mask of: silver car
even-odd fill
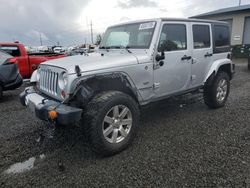
[[[203,91],[205,104],[211,108],[219,108],[224,106],[229,94],[230,84],[234,71],[234,65],[231,60],[229,26],[223,22],[198,20],[194,19],[173,19],[162,18],[137,21],[116,25],[108,28],[105,33],[99,49],[93,53],[74,56],[48,61],[40,65],[39,69],[32,75],[31,82],[36,82],[36,87],[30,87],[20,94],[21,103],[33,110],[39,119],[50,122],[54,125],[71,124],[78,122],[86,128],[86,132],[94,151],[101,155],[107,156],[120,152],[130,144],[134,138],[139,124],[140,110],[141,106],[170,97],[184,94],[195,91]]]

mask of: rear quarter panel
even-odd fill
[[[230,64],[232,66],[233,63],[232,62],[230,59],[225,58],[223,59],[218,59],[213,62],[207,73],[204,81],[202,82],[205,83],[208,78],[215,72],[217,74],[218,71],[221,66],[226,64]]]

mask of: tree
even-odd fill
[[[99,33],[96,37],[96,42],[95,43],[96,45],[100,45],[100,44],[102,40],[102,35],[100,34]]]

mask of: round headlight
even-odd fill
[[[65,89],[66,86],[68,81],[68,77],[66,72],[62,72],[59,77],[59,78],[58,82],[60,83],[58,83],[61,90]]]

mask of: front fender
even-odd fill
[[[138,101],[142,101],[142,98],[138,90],[130,77],[126,74],[122,72],[112,72],[114,73],[110,73],[96,74],[91,76],[79,78],[75,80],[72,84],[71,89],[72,97],[75,96],[80,96],[82,97],[81,101],[88,101],[95,93],[96,88],[97,90],[102,88],[103,90],[103,86],[108,88],[112,90],[113,88],[114,90],[119,89],[116,87],[123,88],[128,88],[133,94]],[[112,80],[119,80],[120,85],[112,85]],[[99,88],[97,87],[102,86]]]
[[[216,75],[220,67],[227,64],[230,64],[231,68],[232,66],[232,61],[229,59],[222,59],[214,61],[207,74],[204,81],[202,82],[205,83],[210,76],[214,73],[216,74],[214,75]]]

